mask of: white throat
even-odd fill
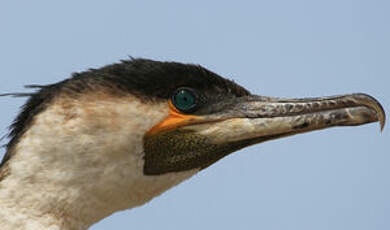
[[[103,218],[117,211],[134,207],[143,204],[173,186],[195,174],[198,170],[176,173],[171,173],[159,176],[144,176],[143,171],[143,136],[151,128],[168,115],[168,107],[164,102],[146,105],[134,97],[116,97],[108,98],[104,93],[92,95],[87,95],[76,100],[69,98],[57,98],[47,109],[36,116],[32,124],[12,150],[12,156],[7,165],[8,175],[0,183],[0,221],[2,229],[16,230],[83,230]]]

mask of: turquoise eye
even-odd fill
[[[175,107],[179,110],[183,112],[191,112],[197,105],[196,97],[194,92],[192,90],[184,88],[180,88],[182,89],[178,89],[173,95],[172,98],[172,102]]]

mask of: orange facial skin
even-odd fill
[[[195,123],[200,123],[202,119],[200,116],[196,116],[192,115],[184,114],[177,110],[170,100],[168,103],[170,109],[169,114],[169,116],[161,122],[150,129],[147,133],[147,135],[152,135],[160,132],[174,129],[180,127]]]

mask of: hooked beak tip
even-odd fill
[[[359,93],[354,95],[356,96],[354,97],[358,98],[361,103],[366,106],[370,109],[374,110],[376,114],[377,118],[377,119],[379,122],[380,128],[380,132],[383,132],[385,126],[386,120],[386,115],[383,107],[379,102],[378,100],[367,94]]]

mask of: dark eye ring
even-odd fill
[[[195,111],[198,107],[198,94],[193,89],[184,87],[181,87],[174,91],[174,92],[171,98],[172,103],[175,107],[175,108],[184,113],[190,113]]]

